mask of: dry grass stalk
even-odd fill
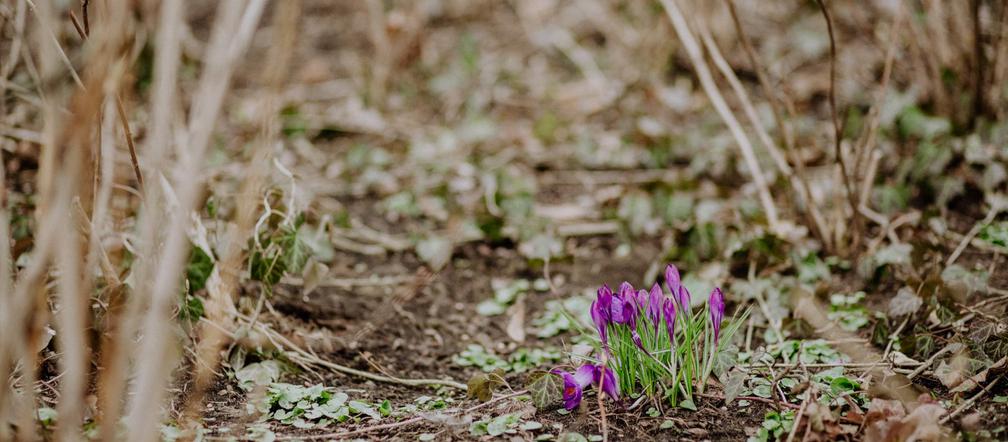
[[[847,236],[838,229],[845,227],[843,223],[837,223],[838,231],[836,241],[837,245],[849,243],[843,240],[844,235],[850,239],[853,246],[843,252],[852,253],[859,249],[861,238],[862,222],[859,212],[857,202],[858,198],[852,183],[853,179],[842,148],[843,126],[837,109],[836,96],[837,58],[836,41],[832,17],[824,0],[816,0],[826,23],[830,46],[830,71],[828,95],[834,132],[834,156],[840,172],[840,177],[846,194],[850,212],[851,230]],[[848,219],[841,212],[841,219]]]
[[[808,189],[808,182],[793,171],[781,150],[773,141],[760,121],[755,109],[744,87],[735,74],[731,67],[721,54],[706,25],[701,22],[698,26],[699,33],[715,65],[728,81],[740,103],[750,124],[756,132],[759,140],[770,154],[781,173],[787,178],[793,189],[799,196],[803,209],[808,215],[819,238],[828,238],[828,229],[827,224],[818,206],[813,199]],[[775,107],[775,119],[780,117]]]
[[[702,50],[692,33],[687,22],[675,0],[660,0],[671,22],[688,55],[705,92],[721,118],[725,122],[733,136],[756,186],[758,194],[770,227],[775,232],[781,230],[777,209],[762,170],[755,155],[752,145],[738,121],[726,103],[713,79],[709,68],[703,56]]]
[[[265,6],[265,0],[248,1],[230,0],[221,3],[204,60],[205,67],[192,101],[192,111],[188,120],[189,136],[185,143],[179,147],[182,154],[174,170],[176,180],[173,184],[178,203],[177,213],[159,219],[159,230],[166,232],[162,248],[158,250],[151,246],[144,261],[140,263],[143,275],[152,275],[151,304],[144,319],[143,340],[136,370],[136,390],[128,419],[128,440],[151,441],[157,438],[163,400],[174,362],[172,355],[174,347],[171,343],[171,301],[178,289],[179,279],[189,246],[186,230],[190,222],[189,214],[196,208],[198,196],[204,183],[202,178],[192,176],[194,171],[202,170],[203,159],[233,73],[240,57],[246,49]],[[148,247],[156,241],[148,241]]]
[[[145,162],[152,171],[165,170],[165,164],[172,141],[172,120],[175,114],[176,86],[180,57],[180,32],[182,21],[182,0],[163,0],[160,5],[157,30],[153,80],[151,98],[151,117],[148,127],[149,135],[146,140]],[[122,401],[125,396],[130,349],[143,306],[143,298],[134,295],[123,308],[109,311],[108,324],[115,324],[107,337],[102,362],[104,369],[98,382],[102,414],[101,437],[107,441],[116,437],[116,423],[121,415]],[[148,220],[156,219],[159,215],[161,200],[160,193],[148,188],[145,193],[144,202],[139,215],[138,248],[152,254],[152,239],[157,231],[157,224]],[[134,293],[147,293],[145,284],[150,274],[140,273],[142,267],[134,270],[139,287],[134,287]],[[153,255],[145,255],[140,258],[149,258]]]
[[[224,252],[219,263],[219,285],[208,287],[208,301],[206,305],[206,316],[211,323],[222,324],[225,329],[231,329],[236,292],[240,282],[238,276],[241,272],[243,252],[241,245],[252,235],[259,207],[259,195],[263,194],[272,158],[272,148],[277,141],[280,124],[277,117],[282,103],[281,96],[299,31],[298,25],[302,6],[300,0],[276,3],[276,14],[277,41],[272,45],[267,57],[272,62],[264,72],[263,79],[265,90],[258,106],[260,131],[253,144],[252,161],[247,170],[238,201],[234,228],[229,230],[228,248]],[[184,414],[187,420],[197,423],[203,395],[214,379],[214,368],[218,366],[220,350],[229,337],[219,327],[202,327],[197,345],[195,387],[189,398],[188,408]]]

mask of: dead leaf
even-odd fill
[[[467,384],[467,396],[470,398],[475,398],[483,402],[489,401],[492,398],[494,390],[505,384],[504,377],[504,371],[499,368],[490,373],[479,373],[470,378]]]
[[[506,333],[511,339],[517,343],[521,343],[525,341],[526,336],[525,327],[525,306],[524,297],[519,296],[515,303],[509,308],[507,312],[509,319],[506,329]]]
[[[939,422],[946,411],[941,405],[930,403],[921,404],[908,415],[904,416],[903,405],[897,401],[888,401],[876,399],[870,405],[868,415],[873,422],[866,427],[865,442],[911,442],[940,441],[946,439],[946,432]]]
[[[951,359],[951,362],[941,361],[935,369],[934,373],[935,377],[941,381],[943,385],[951,389],[960,385],[965,379],[966,361],[964,357],[958,356]]]
[[[914,291],[908,287],[903,287],[898,291],[897,295],[890,300],[888,308],[890,316],[901,316],[913,314],[922,306],[923,301],[920,297],[916,295]]]
[[[898,425],[900,421],[906,414],[905,408],[900,401],[891,400],[875,399],[872,400],[865,416],[865,441],[883,441],[892,430],[893,425]]]
[[[985,383],[989,375],[992,371],[996,372],[1003,368],[1008,361],[1008,357],[1003,357],[992,365],[976,374],[964,380],[956,387],[949,391],[952,393],[963,393],[972,391],[978,388]]]
[[[329,268],[324,264],[311,257],[305,266],[302,272],[303,285],[302,288],[302,296],[306,297],[317,288],[329,272]]]

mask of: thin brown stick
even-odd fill
[[[950,266],[954,263],[969,244],[972,239],[977,236],[982,229],[991,223],[994,219],[1004,208],[996,203],[993,203],[984,218],[976,223],[963,237],[959,244],[948,258],[946,262],[946,267]]]
[[[848,168],[842,152],[842,139],[843,127],[838,113],[836,101],[836,88],[837,66],[836,43],[832,19],[824,0],[816,0],[826,22],[830,45],[830,84],[828,94],[834,130],[834,153],[841,172],[841,176],[852,214],[852,230],[849,234],[853,241],[855,251],[859,246],[860,240],[860,217],[857,208],[857,197],[851,184]]]
[[[144,191],[144,179],[140,167],[134,142],[132,133],[127,119],[122,100],[118,92],[115,97],[117,114],[122,127],[129,151],[131,162],[138,185],[139,190],[143,195]]]
[[[144,318],[143,344],[137,366],[137,391],[134,402],[129,418],[129,440],[149,441],[156,439],[160,412],[160,404],[166,394],[174,360],[166,345],[171,341],[170,307],[178,289],[180,273],[190,248],[186,233],[189,223],[189,214],[197,207],[204,180],[185,176],[201,169],[213,129],[224,103],[224,97],[240,58],[249,46],[266,4],[265,0],[254,0],[249,2],[230,1],[222,3],[204,59],[206,64],[193,97],[193,104],[188,123],[190,130],[185,146],[189,154],[176,164],[175,192],[179,203],[177,212],[158,225],[167,232],[159,254],[149,253],[141,265],[144,274],[153,276],[150,287],[151,304]],[[151,238],[144,238],[148,246],[155,243]]]
[[[735,139],[755,185],[770,227],[774,231],[780,231],[778,212],[768,185],[750,142],[741,127],[737,119],[729,108],[712,77],[710,69],[703,57],[702,50],[692,32],[680,8],[675,0],[660,0],[672,24],[676,33],[684,47],[705,92],[717,112],[729,129]]]
[[[805,168],[805,164],[796,148],[793,131],[786,121],[783,109],[787,107],[782,102],[775,89],[771,84],[765,68],[760,62],[750,38],[744,31],[736,9],[734,0],[726,0],[736,31],[748,60],[753,69],[762,88],[768,99],[779,134],[784,142],[785,152],[789,157],[795,169],[795,176],[798,183],[795,190],[808,196],[809,206],[804,213],[808,216],[811,225],[815,227],[819,237],[826,249],[833,249],[833,244],[829,229],[821,210],[812,197]]]
[[[824,218],[812,198],[806,183],[802,182],[794,173],[778,146],[772,140],[760,121],[755,109],[743,86],[731,67],[722,55],[709,31],[704,23],[700,22],[697,27],[700,35],[714,64],[728,81],[732,89],[742,106],[744,113],[757,134],[757,138],[768,152],[782,174],[787,178],[798,195],[805,210],[812,220],[812,227],[820,234],[816,235],[822,237],[827,236],[827,229]]]
[[[89,36],[90,34],[89,18],[88,7],[91,0],[82,0],[81,6],[83,19],[84,30],[85,36]]]
[[[880,86],[868,116],[868,126],[856,146],[854,156],[855,160],[853,170],[858,171],[864,170],[865,161],[870,161],[876,145],[875,139],[878,133],[881,109],[887,95],[892,72],[895,61],[900,32],[906,15],[906,9],[899,2],[898,11],[889,34],[889,42],[884,63]],[[861,189],[859,207],[864,205],[875,176],[871,176],[871,182],[868,175],[864,175]]]
[[[980,15],[981,5],[981,0],[970,0],[971,14],[973,29],[973,52],[974,64],[973,68],[974,80],[974,93],[972,111],[970,122],[971,125],[975,125],[977,120],[987,109],[985,91],[987,87],[986,82],[987,58],[984,50],[982,22]]]
[[[131,162],[141,195],[144,193],[144,181],[137,156],[136,149],[131,129],[130,128],[121,97],[117,92],[115,95],[116,109],[121,127],[122,127],[130,155]],[[75,28],[82,40],[86,40],[89,35],[86,24],[83,29],[75,16],[71,10],[70,18]],[[84,7],[85,21],[87,16],[86,14],[87,0],[85,0],[83,6]]]
[[[940,419],[939,423],[945,424],[974,405],[977,401],[991,390],[996,385],[1008,375],[1003,374],[989,383],[979,392],[974,395],[950,413]]]

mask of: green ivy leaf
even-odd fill
[[[539,410],[545,409],[559,402],[562,397],[562,380],[557,376],[545,371],[533,371],[527,378],[527,388],[531,395],[533,404]]]

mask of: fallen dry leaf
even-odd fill
[[[933,403],[925,403],[920,405],[909,414],[904,416],[903,405],[897,401],[888,401],[876,399],[872,401],[868,414],[872,423],[866,427],[865,442],[909,442],[942,441],[948,439],[949,435],[939,423],[940,419],[947,411],[941,406]]]
[[[521,343],[525,341],[526,336],[525,327],[525,308],[524,297],[519,297],[515,303],[508,309],[509,320],[506,327],[506,333],[511,339],[517,343]]]
[[[964,380],[956,387],[949,391],[952,393],[963,393],[972,391],[978,388],[986,382],[988,375],[992,372],[997,372],[1004,368],[1008,361],[1008,357],[1003,357],[989,367]]]

